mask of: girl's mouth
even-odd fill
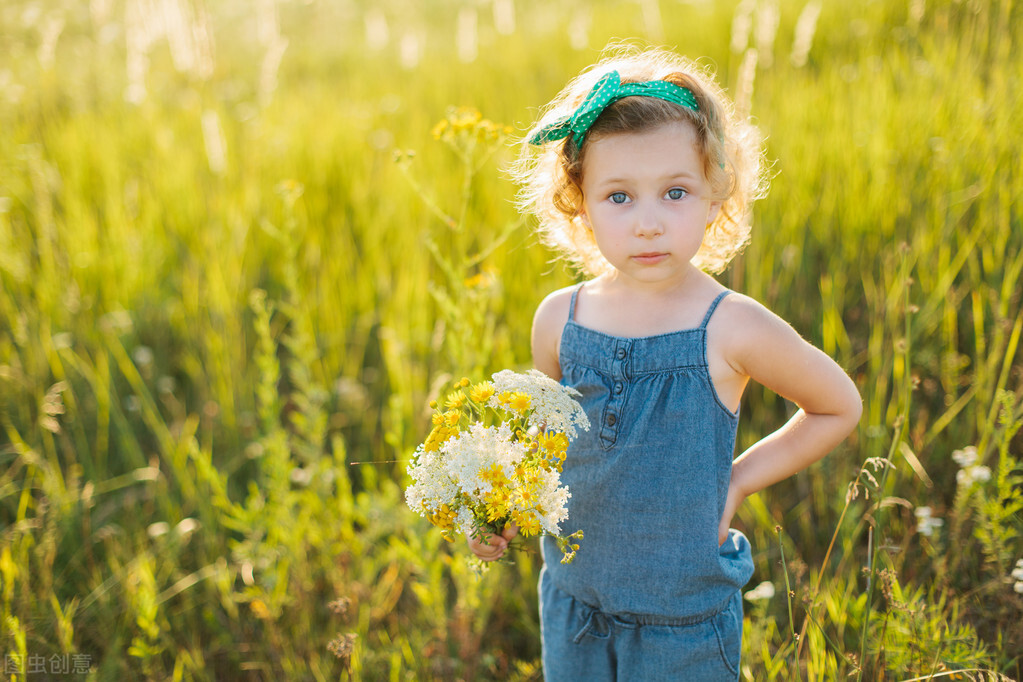
[[[668,257],[668,253],[658,252],[647,252],[632,256],[632,260],[643,265],[655,265]]]

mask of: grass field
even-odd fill
[[[1023,117],[1023,6],[1008,0],[750,0],[722,2],[669,0],[257,0],[5,0],[0,7],[0,636],[5,679],[540,680],[535,552],[476,576],[461,545],[451,545],[404,505],[405,461],[429,429],[428,401],[457,378],[528,366],[531,312],[545,294],[576,279],[544,250],[512,203],[516,189],[500,172],[515,156],[503,126],[521,135],[543,103],[615,38],[671,47],[706,62],[767,136],[774,177],[770,194],[755,207],[753,241],[720,280],[768,305],[850,371],[864,398],[864,417],[852,437],[820,464],[748,500],[735,519],[753,543],[759,599],[746,600],[743,680],[1023,679],[1023,185],[1019,125]],[[793,407],[755,387],[743,400],[738,446],[747,446],[783,423]],[[431,131],[449,115],[458,131],[435,138]],[[475,108],[491,128],[453,107]]]

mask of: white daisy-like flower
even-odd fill
[[[503,370],[493,375],[492,380],[498,394],[489,400],[492,407],[499,407],[498,395],[504,392],[522,393],[531,397],[531,412],[530,425],[544,428],[549,431],[562,432],[570,439],[575,438],[578,432],[576,427],[589,431],[590,425],[588,418],[575,398],[580,395],[577,391],[552,379],[539,370],[533,369],[524,374]]]
[[[933,537],[936,530],[942,527],[944,522],[941,518],[933,517],[931,508],[927,506],[916,507],[914,511],[917,521],[917,529],[920,534],[926,537]]]
[[[956,450],[952,453],[952,458],[958,463],[961,468],[967,468],[972,466],[976,463],[978,456],[977,450],[975,446],[968,446],[964,448]]]
[[[991,477],[991,472],[990,468],[984,465],[975,466],[971,466],[961,469],[957,473],[957,481],[958,485],[966,487],[972,486],[973,484],[987,482]]]
[[[972,482],[986,482],[990,480],[991,476],[991,471],[989,467],[983,465],[971,467],[970,471]]]

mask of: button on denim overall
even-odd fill
[[[707,370],[706,325],[727,291],[715,298],[698,328],[639,338],[616,337],[583,327],[574,321],[577,288],[559,347],[562,383],[577,390],[592,427],[571,443],[561,477],[571,493],[563,532],[585,531],[573,563],[561,564],[556,542],[546,537],[542,543],[546,564],[539,581],[544,671],[547,682],[621,680],[737,680],[742,624],[741,588],[753,573],[750,545],[743,534],[733,529],[720,547],[717,533],[729,486],[738,416],[720,401]]]

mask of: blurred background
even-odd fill
[[[1023,217],[1019,122],[1023,117],[1023,8],[1009,0],[807,1],[583,0],[5,0],[0,8],[0,632],[5,679],[430,680],[539,680],[538,554],[526,551],[479,577],[464,546],[451,545],[403,503],[407,459],[429,429],[428,401],[458,379],[529,367],[528,330],[536,303],[578,277],[546,253],[513,203],[516,189],[503,173],[539,108],[612,40],[670,47],[707,65],[766,135],[773,176],[770,194],[755,206],[753,242],[719,279],[766,304],[848,369],[864,396],[865,412],[857,432],[820,464],[747,500],[735,522],[753,541],[756,572],[747,594],[741,679],[1021,679],[1023,644],[1023,436]],[[793,406],[754,386],[743,400],[740,449],[784,423]]]

